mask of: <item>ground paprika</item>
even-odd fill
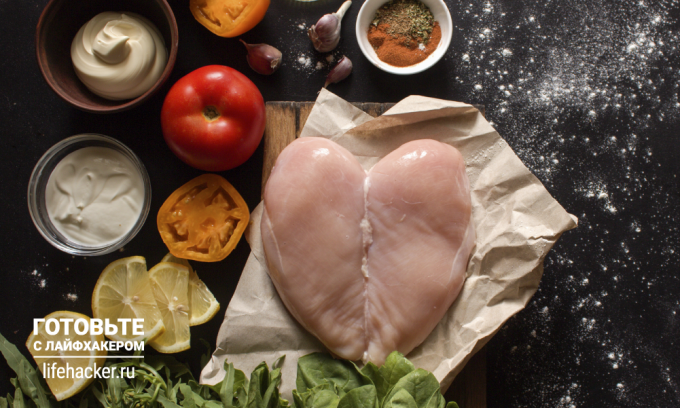
[[[381,23],[376,26],[372,24],[368,31],[368,40],[376,52],[379,59],[388,64],[399,67],[404,67],[414,65],[426,59],[437,47],[441,39],[441,29],[438,22],[435,22],[429,38],[425,43],[412,40],[411,36],[403,35],[395,35],[389,33],[389,24],[385,23]]]

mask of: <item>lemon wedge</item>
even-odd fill
[[[73,323],[79,319],[83,319],[90,323],[90,318],[82,314],[68,311],[56,311],[45,317],[45,321],[39,323],[37,333],[32,332],[25,344],[43,374],[50,389],[58,401],[71,397],[86,388],[95,379],[91,372],[98,367],[102,367],[106,358],[106,351],[92,350],[89,346],[87,351],[81,346],[85,343],[100,343],[104,341],[104,335],[92,335],[88,332],[80,336],[75,332]],[[52,335],[48,334],[45,327],[48,319],[70,319],[68,335],[66,334],[65,325],[61,324],[57,333]],[[63,345],[68,343],[70,350],[63,351],[61,346],[54,350],[47,350],[48,341]],[[62,378],[55,374],[59,371],[62,371]],[[79,348],[78,352],[72,348]]]
[[[160,310],[165,328],[165,333],[149,342],[152,347],[161,353],[176,353],[190,348],[189,303],[188,295],[189,279],[189,271],[186,266],[168,262],[161,262],[152,268],[149,273],[154,295]]]
[[[92,298],[93,317],[100,319],[109,319],[109,323],[116,325],[118,329],[116,334],[106,334],[110,339],[118,341],[141,341],[145,339],[148,341],[160,335],[164,331],[164,327],[161,313],[155,300],[144,257],[135,256],[116,260],[108,265],[101,274],[95,286]],[[143,319],[143,335],[134,335],[131,323],[122,322],[118,319]],[[126,325],[124,335],[122,325]]]
[[[213,318],[220,309],[220,304],[204,283],[200,279],[187,260],[176,257],[169,252],[162,260],[162,262],[171,262],[189,267],[189,291],[188,295],[189,299],[189,322],[190,326],[196,326],[207,322]]]

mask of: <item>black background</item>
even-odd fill
[[[527,308],[509,320],[488,345],[488,407],[680,407],[680,256],[678,162],[680,150],[678,88],[680,81],[679,3],[675,0],[660,2],[596,0],[585,3],[566,0],[516,2],[509,0],[478,2],[447,0],[456,29],[447,56],[427,72],[405,77],[387,74],[372,66],[360,53],[353,30],[361,2],[357,0],[345,16],[340,47],[332,54],[349,56],[355,65],[353,75],[329,89],[349,101],[396,102],[412,93],[485,105],[489,120],[565,209],[579,218],[580,227],[563,235],[545,260],[545,273],[539,289]],[[324,62],[326,56],[314,52],[302,28],[339,6],[339,1],[301,2],[274,0],[263,22],[242,37],[249,42],[266,42],[281,49],[285,61],[277,73],[266,78],[249,70],[244,48],[237,40],[217,37],[192,19],[187,1],[170,1],[179,25],[179,54],[170,80],[152,99],[131,111],[103,116],[78,111],[57,97],[42,78],[35,57],[35,27],[46,0],[1,0],[0,65],[0,172],[2,179],[0,246],[0,332],[27,354],[24,345],[34,319],[60,309],[90,314],[91,291],[103,267],[120,256],[143,255],[151,265],[167,253],[153,222],[159,206],[174,189],[201,173],[180,162],[163,143],[159,119],[163,98],[174,81],[197,68],[209,64],[226,64],[246,74],[260,88],[265,100],[313,101],[330,68],[305,67],[298,57]],[[32,167],[50,146],[66,137],[88,131],[114,136],[134,150],[144,163],[152,180],[153,198],[149,219],[139,235],[119,253],[87,258],[68,256],[49,245],[32,225],[26,205],[26,190]],[[226,309],[250,249],[244,239],[223,263],[195,265],[202,278]],[[252,209],[259,202],[263,146],[240,168],[221,173],[240,191]],[[205,352],[198,339],[214,342],[223,313],[207,324],[192,328],[192,349],[178,356],[198,371],[198,356]],[[9,368],[0,361],[0,392],[10,391]]]

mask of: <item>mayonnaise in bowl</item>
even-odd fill
[[[77,77],[94,93],[109,100],[122,100],[136,98],[152,88],[164,70],[169,57],[161,34],[151,22],[139,14],[128,12],[123,13],[111,12],[104,12],[95,16],[78,31],[71,45],[71,56]]]

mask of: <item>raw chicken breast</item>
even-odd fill
[[[309,331],[320,339],[331,350],[342,356],[361,356],[365,347],[364,298],[365,284],[360,271],[362,260],[360,223],[364,216],[364,203],[363,183],[365,173],[361,166],[347,150],[336,144],[320,138],[300,138],[293,143],[280,154],[268,181],[264,195],[265,208],[261,223],[262,237],[271,277],[284,303],[293,316]]]
[[[271,278],[282,300],[293,316],[333,352],[343,358],[383,363],[388,354],[395,350],[407,354],[427,337],[456,298],[463,284],[469,255],[474,244],[469,185],[462,156],[454,147],[431,140],[419,140],[407,143],[386,156],[367,173],[348,151],[335,143],[323,138],[302,138],[295,141],[280,154],[265,189],[261,231]]]

